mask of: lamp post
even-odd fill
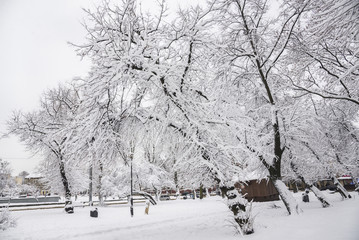
[[[130,201],[130,212],[132,218],[134,216],[133,203],[133,155],[131,152],[130,157],[130,182],[131,186]]]
[[[89,181],[90,179],[89,186],[89,206],[93,206],[93,201],[92,197],[93,191],[93,183],[92,185],[93,177],[93,166],[92,163],[89,169]]]
[[[93,143],[95,140],[95,138],[93,136],[90,141],[89,140],[88,144],[90,148],[90,150],[91,164],[89,170],[89,181],[90,179],[89,186],[89,192],[88,190],[89,196],[89,206],[93,206],[93,173],[93,166],[95,154],[93,148],[92,150]]]

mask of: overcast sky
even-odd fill
[[[81,61],[73,49],[67,42],[84,43],[85,32],[81,24],[85,16],[81,8],[91,8],[102,1],[100,0],[0,0],[0,129],[0,134],[6,132],[6,122],[11,116],[14,110],[32,111],[38,107],[41,93],[48,88],[56,87],[59,82],[66,82],[77,76],[85,76],[90,66],[89,61],[85,59]],[[43,157],[38,155],[34,156],[18,141],[17,137],[0,139],[0,158],[9,161],[13,170],[12,174],[16,175],[21,171],[25,170],[31,173],[35,173],[35,167]],[[190,0],[166,0],[172,9],[180,3],[182,5],[195,2]],[[145,0],[144,8],[151,8],[151,1]]]

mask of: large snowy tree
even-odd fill
[[[120,7],[106,3],[98,7],[94,12],[88,11],[91,22],[87,23],[88,42],[77,47],[80,55],[90,57],[94,65],[89,77],[83,81],[83,91],[84,99],[77,123],[80,128],[74,128],[77,135],[74,141],[84,146],[89,136],[97,136],[96,141],[103,142],[105,138],[111,147],[107,149],[114,154],[112,159],[122,159],[125,163],[131,155],[119,130],[128,127],[125,120],[133,118],[148,126],[158,124],[180,135],[183,140],[189,142],[194,165],[198,161],[205,165],[215,181],[223,184],[223,190],[228,191],[230,209],[234,212],[237,223],[244,226],[247,220],[240,212],[245,210],[245,202],[234,188],[234,182],[229,186],[225,184],[231,182],[234,171],[242,169],[236,167],[231,172],[227,169],[241,164],[242,159],[227,144],[232,145],[233,135],[222,142],[220,138],[230,132],[222,118],[215,113],[220,106],[216,104],[223,92],[218,92],[215,86],[210,84],[210,79],[213,79],[213,45],[216,41],[212,38],[214,20],[208,16],[213,6],[212,4],[206,12],[198,7],[179,11],[177,19],[171,22],[165,21],[165,7],[162,1],[157,15],[145,14],[136,9],[136,1],[125,1]],[[253,229],[247,228],[248,234]],[[101,131],[108,134],[97,134]]]
[[[269,177],[273,182],[290,214],[299,211],[294,199],[281,180],[282,176],[282,164],[286,148],[284,123],[282,119],[286,117],[288,105],[287,98],[290,98],[287,86],[283,84],[283,77],[278,72],[278,68],[288,60],[287,51],[289,44],[292,40],[297,24],[307,5],[307,2],[297,3],[284,3],[276,16],[272,17],[269,11],[269,2],[265,1],[218,1],[218,12],[224,17],[219,20],[223,33],[222,40],[224,45],[222,62],[224,66],[220,77],[227,81],[229,86],[237,91],[237,104],[242,106],[245,116],[249,119],[248,126],[257,131],[249,131],[238,136],[239,144],[243,145],[253,152],[268,171]]]

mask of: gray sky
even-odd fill
[[[84,43],[85,32],[81,24],[85,15],[80,7],[91,8],[102,0],[0,0],[0,129],[0,134],[6,132],[6,123],[14,110],[32,111],[38,107],[41,93],[48,88],[56,87],[59,82],[66,82],[77,76],[85,76],[90,66],[89,60],[80,61],[73,48],[69,46],[67,42]],[[23,170],[33,173],[42,156],[38,155],[34,156],[14,137],[0,139],[0,158],[9,161],[13,170],[12,174],[16,175]],[[196,2],[189,0],[167,0],[171,8],[175,8],[179,2],[183,5]],[[151,8],[153,1],[145,0],[144,9]]]
[[[0,133],[6,131],[6,122],[14,110],[32,111],[37,107],[41,93],[48,88],[56,87],[59,82],[66,82],[77,76],[85,76],[90,64],[87,60],[81,61],[72,48],[68,45],[67,41],[82,43],[85,33],[80,23],[84,16],[80,6],[90,5],[92,1],[64,0],[59,1],[43,0],[0,0],[0,7],[0,113]],[[42,156],[32,156],[32,152],[27,152],[15,136],[0,140],[0,157],[10,162],[13,170],[13,175],[17,175],[20,171],[25,170],[33,173],[35,167]]]

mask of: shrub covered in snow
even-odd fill
[[[11,227],[16,227],[16,219],[12,217],[8,208],[5,208],[0,211],[0,230],[5,230]]]

